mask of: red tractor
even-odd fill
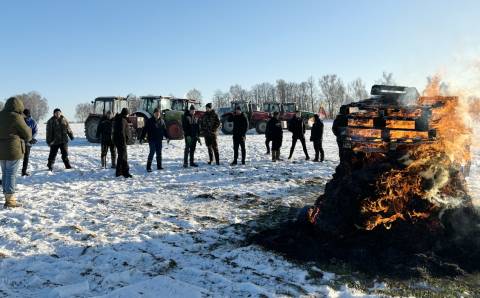
[[[249,122],[249,129],[255,128],[258,134],[264,134],[266,130],[266,124],[269,119],[269,113],[267,112],[257,110],[257,105],[252,103],[248,101],[232,101],[231,104],[231,111],[221,115],[222,131],[225,134],[232,134],[233,130],[233,122],[232,117],[234,113],[236,107],[239,106],[242,112],[246,114]]]

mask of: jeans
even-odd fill
[[[154,155],[156,155],[157,167],[158,168],[162,167],[162,142],[160,141],[156,141],[158,142],[149,142],[149,152],[147,162],[147,164],[151,164],[153,160]]]
[[[6,194],[13,194],[15,193],[16,183],[16,177],[18,169],[19,166],[22,160],[0,160],[0,164],[2,169],[2,183],[3,193]]]
[[[245,145],[245,136],[234,136],[233,138],[234,156],[234,163],[236,163],[238,159],[238,154],[239,146],[241,149],[242,163],[245,163],[246,152]]]
[[[184,165],[188,165],[188,158],[190,158],[190,165],[194,164],[194,155],[196,148],[197,139],[186,135],[185,140],[184,159]]]

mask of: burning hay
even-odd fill
[[[333,178],[326,186],[324,194],[318,198],[314,206],[305,208],[299,218],[304,224],[291,224],[279,235],[262,235],[262,244],[303,259],[328,260],[332,258],[339,258],[369,270],[390,271],[394,268],[411,268],[421,264],[435,271],[449,274],[480,269],[480,219],[466,190],[465,176],[469,173],[472,131],[465,125],[460,108],[459,98],[454,96],[442,96],[437,92],[439,84],[435,79],[421,97],[415,88],[376,85],[372,87],[372,98],[343,106],[333,125],[339,148],[340,161]],[[312,249],[306,249],[298,246],[306,241]],[[454,263],[455,270],[445,265]],[[283,243],[290,243],[294,247],[288,247]]]

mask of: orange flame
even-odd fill
[[[365,225],[366,230],[371,230],[379,226],[389,229],[394,221],[408,219],[412,220],[428,218],[434,210],[458,203],[455,197],[463,197],[460,190],[453,189],[450,185],[454,174],[449,169],[458,169],[470,162],[470,146],[472,130],[465,123],[458,97],[448,97],[440,96],[440,79],[436,76],[423,92],[424,96],[419,99],[419,105],[432,106],[433,111],[431,119],[432,126],[437,132],[437,142],[423,144],[412,148],[410,152],[400,160],[406,168],[391,170],[380,177],[376,184],[376,195],[362,202],[362,212],[368,216]],[[428,137],[428,132],[391,130],[391,138],[403,138]],[[425,210],[414,210],[411,202],[416,199],[425,200],[425,205],[430,206]],[[424,186],[424,181],[431,181],[429,188]]]

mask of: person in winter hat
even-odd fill
[[[72,169],[68,156],[68,146],[69,140],[73,141],[74,139],[73,133],[66,118],[62,114],[60,109],[56,108],[54,111],[53,116],[47,121],[47,125],[46,130],[47,130],[46,141],[50,149],[47,166],[50,171],[52,171],[59,148],[61,152],[61,157],[63,162],[66,169]]]
[[[289,120],[288,128],[291,133],[292,131],[292,142],[288,159],[291,159],[294,151],[297,140],[300,140],[301,143],[305,154],[306,160],[309,160],[310,158],[306,147],[305,136],[304,136],[306,128],[303,120],[301,117],[301,113],[300,111],[296,111],[296,113],[294,117]]]
[[[245,144],[246,138],[246,134],[249,128],[249,123],[247,117],[241,110],[240,106],[237,106],[235,110],[232,121],[233,121],[233,139],[234,155],[234,159],[231,164],[232,166],[237,165],[238,155],[238,151],[239,147],[241,148],[242,164],[245,164],[246,153]]]
[[[2,171],[2,187],[5,198],[4,208],[9,208],[22,206],[17,203],[15,195],[16,187],[16,176],[18,168],[25,152],[25,142],[29,142],[32,138],[32,131],[25,122],[23,115],[24,106],[21,100],[15,97],[11,97],[6,101],[4,108],[0,113],[0,164]]]
[[[37,124],[35,120],[31,117],[31,113],[29,109],[25,109],[23,112],[25,118],[25,122],[32,132],[32,138],[30,141],[26,141],[25,144],[25,152],[23,160],[22,172],[22,176],[29,176],[29,174],[27,171],[29,160],[30,153],[31,149],[32,146],[37,143],[36,137],[38,130]]]
[[[97,128],[96,136],[101,142],[101,164],[102,168],[107,168],[107,154],[110,150],[111,158],[111,168],[116,168],[116,150],[115,146],[113,142],[113,120],[111,111],[107,111],[105,115],[101,120]]]
[[[147,137],[149,145],[149,153],[147,161],[147,172],[152,172],[152,164],[154,155],[156,155],[157,170],[162,170],[162,142],[164,138],[168,139],[166,126],[165,122],[162,118],[161,109],[155,108],[153,112],[153,116],[147,121],[145,129],[143,129],[140,139],[141,141]]]
[[[324,160],[324,151],[322,145],[323,135],[324,125],[322,121],[319,116],[320,115],[315,114],[314,117],[314,123],[311,130],[311,134],[310,141],[312,141],[314,146],[315,154],[315,159],[312,161],[319,162],[317,161],[323,162]],[[320,161],[319,158],[319,154],[320,156]]]
[[[270,134],[270,138],[272,141],[272,162],[275,162],[280,160],[280,151],[282,143],[283,137],[283,131],[282,127],[281,122],[279,119],[280,115],[277,111],[273,113],[273,117],[268,121],[267,126],[268,131],[269,130]]]
[[[205,143],[207,147],[209,158],[208,164],[212,164],[214,156],[217,165],[220,165],[219,159],[219,155],[217,139],[217,132],[220,125],[220,121],[218,116],[214,109],[212,109],[212,104],[208,103],[206,106],[206,111],[202,119],[201,131],[205,139]]]
[[[182,120],[182,125],[185,139],[184,160],[183,166],[186,168],[189,164],[192,167],[199,167],[194,161],[194,156],[196,148],[196,143],[200,141],[199,134],[200,130],[199,126],[198,119],[195,115],[195,106],[191,105],[189,109],[185,111]],[[190,161],[188,162],[189,157]]]
[[[117,159],[116,170],[116,177],[122,176],[126,178],[132,178],[128,162],[128,158],[127,145],[129,142],[131,137],[130,134],[129,124],[127,119],[129,112],[127,108],[123,108],[120,114],[117,114],[114,119],[114,129],[113,140],[116,147],[118,155]]]

